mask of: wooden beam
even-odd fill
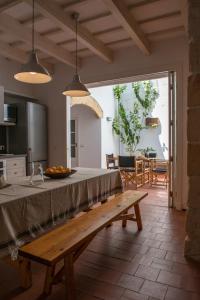
[[[21,0],[10,0],[5,3],[1,5],[0,3],[0,13],[1,13],[10,8],[20,3],[21,2],[23,1]]]
[[[60,61],[73,67],[75,67],[75,57],[68,51],[58,46],[47,38],[46,37],[42,37],[39,33],[35,32],[35,46],[42,51],[54,57]],[[30,28],[24,26],[18,21],[10,16],[6,14],[1,14],[0,21],[0,28],[5,31],[8,32],[26,43],[30,44],[31,46],[32,40],[32,33]]]
[[[0,55],[1,55],[6,58],[8,58],[21,63],[23,64],[27,62],[29,57],[28,53],[20,49],[12,47],[12,46],[8,44],[1,41],[0,42]],[[52,64],[50,64],[44,60],[40,60],[41,64],[48,69],[48,71],[52,74],[54,73],[54,69]]]
[[[2,56],[16,61],[21,63],[25,63],[27,61],[28,57],[27,53],[25,51],[15,48],[14,48],[8,44],[1,41],[0,42],[0,55],[2,55]]]
[[[151,51],[150,50],[150,45],[148,40],[146,36],[140,28],[138,24],[134,18],[130,13],[128,9],[123,2],[123,0],[103,0],[106,5],[111,12],[117,19],[118,21],[121,25],[128,33],[134,42],[142,51],[145,55],[150,55]]]
[[[187,34],[188,30],[188,1],[186,0],[182,0],[180,4],[181,6],[181,12],[183,23],[183,25]]]
[[[35,4],[39,9],[40,12],[48,18],[52,20],[55,24],[68,34],[69,32],[70,31],[75,34],[75,23],[71,16],[62,10],[62,8],[53,1],[45,0],[35,0]],[[79,24],[78,29],[78,40],[87,47],[94,53],[107,62],[112,62],[112,51],[104,45],[101,41],[96,38],[85,28]],[[31,3],[31,0],[26,1]]]

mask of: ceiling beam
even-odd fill
[[[67,34],[68,34],[70,30],[74,35],[75,33],[75,22],[71,16],[62,10],[62,8],[53,1],[45,0],[36,0],[35,3],[41,13],[51,20]],[[78,40],[87,47],[95,54],[107,62],[112,62],[112,51],[104,45],[101,41],[96,38],[85,28],[79,24],[78,29]],[[31,3],[31,0],[26,1]]]
[[[1,13],[10,8],[20,3],[21,2],[23,1],[21,0],[10,0],[5,3],[1,5],[0,3],[0,13]]]
[[[8,58],[23,64],[27,62],[29,57],[29,54],[28,54],[24,51],[20,49],[15,48],[8,44],[1,41],[0,42],[0,55],[6,58]],[[53,65],[43,60],[39,60],[42,65],[47,68],[50,73],[53,74],[54,70]]]
[[[186,33],[188,32],[188,4],[187,0],[181,0],[180,3],[181,9],[181,13],[184,26]]]
[[[130,36],[134,42],[145,55],[151,55],[150,44],[146,36],[140,28],[138,24],[131,13],[130,13],[128,9],[123,2],[123,0],[103,0],[105,4],[113,15],[117,18],[118,21]]]
[[[73,67],[75,67],[75,57],[68,51],[58,46],[47,38],[46,37],[42,37],[39,33],[35,32],[35,47],[62,62]],[[24,26],[18,21],[10,16],[6,14],[1,14],[0,21],[0,29],[5,30],[3,31],[8,32],[26,43],[31,45],[32,41],[32,32],[30,28]]]

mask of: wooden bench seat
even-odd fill
[[[138,230],[142,230],[142,224],[139,206],[139,201],[143,199],[147,194],[147,193],[135,191],[126,191],[100,206],[91,210],[79,217],[75,218],[45,234],[37,239],[23,246],[19,251],[19,255],[29,260],[30,259],[41,263],[47,266],[46,278],[44,288],[44,294],[50,294],[53,284],[62,280],[63,276],[65,277],[66,293],[66,299],[70,300],[75,298],[74,292],[73,271],[73,264],[97,233],[113,221],[122,220],[122,225],[126,226],[127,219],[128,220],[136,221],[138,226]],[[62,260],[65,262],[63,266],[55,275],[55,265]],[[135,217],[133,213],[128,214],[128,210],[133,206],[135,210]]]

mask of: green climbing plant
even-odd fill
[[[132,88],[135,95],[138,101],[143,109],[143,116],[146,117],[148,116],[150,112],[154,109],[156,102],[156,101],[159,96],[159,94],[156,88],[154,88],[151,81],[147,80],[148,81],[141,81],[132,83]]]
[[[156,89],[152,85],[150,81],[144,81],[142,82],[137,82],[132,84],[133,97],[136,97],[136,101],[134,101],[131,107],[127,110],[122,102],[122,96],[125,91],[127,87],[126,85],[116,85],[113,89],[114,97],[117,103],[118,110],[117,110],[112,126],[114,133],[120,138],[120,142],[126,146],[127,151],[131,154],[135,151],[140,139],[141,130],[145,128],[144,123],[144,118],[151,112],[155,105],[156,100],[159,95]]]

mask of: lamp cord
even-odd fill
[[[75,19],[76,25],[76,62],[75,60],[76,66],[76,74],[78,74],[78,43],[77,39],[78,25],[78,17],[77,15]]]
[[[33,0],[32,3],[32,52],[35,52],[35,1]]]

